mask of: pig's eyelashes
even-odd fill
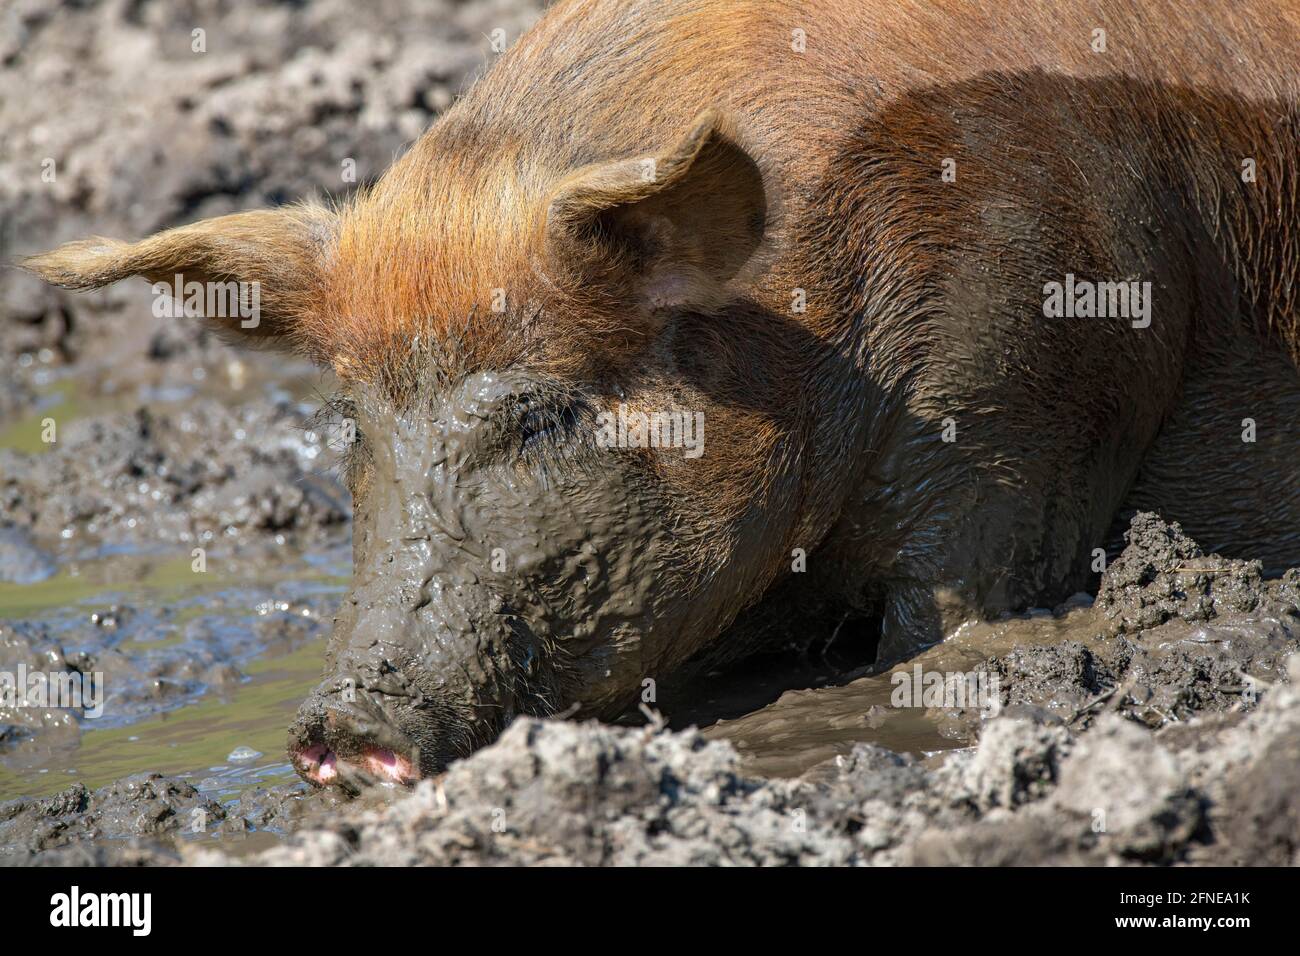
[[[518,429],[521,454],[536,450],[546,444],[562,442],[574,431],[577,421],[577,413],[572,407],[556,408],[539,405],[528,406],[523,405],[518,421]]]
[[[553,435],[556,427],[554,423],[543,420],[538,413],[529,413],[521,424],[520,435],[521,448],[524,452],[534,449],[544,440]]]

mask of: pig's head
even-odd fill
[[[65,287],[90,289],[134,274],[157,280],[258,282],[262,314],[256,328],[213,316],[234,334],[305,352],[338,375],[344,433],[352,436],[346,471],[354,502],[354,578],[328,646],[325,678],[304,703],[290,734],[290,753],[302,776],[319,785],[369,777],[408,782],[493,739],[516,713],[613,715],[711,640],[774,576],[790,546],[803,450],[790,444],[800,397],[756,357],[778,333],[761,307],[736,292],[764,239],[768,202],[759,168],[716,112],[707,112],[657,150],[549,167],[519,147],[446,119],[370,190],[339,211],[301,207],[228,216],[162,233],[133,245],[97,239],[73,244],[27,261],[29,268]]]

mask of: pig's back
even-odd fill
[[[519,137],[542,159],[564,166],[652,148],[670,138],[703,109],[721,105],[741,119],[745,132],[781,164],[811,171],[862,113],[919,88],[956,84],[987,73],[1020,73],[1034,69],[1085,79],[1118,75],[1252,98],[1296,100],[1300,55],[1300,4],[1292,0],[1210,0],[1190,6],[1181,0],[1048,0],[1035,3],[1000,3],[971,0],[574,0],[557,4],[527,36],[514,46],[452,113],[479,130],[484,124]],[[1105,30],[1105,52],[1097,52],[1098,30]]]

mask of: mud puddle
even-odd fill
[[[966,678],[978,674],[989,658],[1007,654],[1017,647],[1050,647],[1069,640],[1098,644],[1103,638],[1089,597],[1082,595],[1054,611],[1042,610],[993,622],[970,622],[957,629],[943,643],[894,668],[839,684],[833,667],[806,668],[807,687],[787,690],[775,701],[737,718],[719,720],[703,728],[705,739],[729,741],[740,752],[743,771],[762,777],[797,777],[821,763],[850,753],[857,744],[866,743],[921,758],[974,745],[981,721],[995,714],[1000,703],[992,698],[986,707],[898,706],[899,699],[921,687],[923,705],[925,676],[932,674]]]
[[[274,565],[215,552],[209,573],[195,573],[190,556],[122,554],[65,564],[56,576],[32,585],[0,584],[0,669],[100,675],[103,711],[24,707],[0,708],[0,798],[49,795],[76,781],[93,788],[146,769],[174,775],[222,796],[252,786],[291,783],[296,779],[283,756],[284,732],[304,694],[320,676],[325,633],[349,573],[346,547],[309,555],[286,554]]]

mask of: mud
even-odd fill
[[[97,728],[128,725],[144,717],[184,705],[203,695],[235,686],[244,678],[238,666],[254,658],[271,659],[287,655],[311,642],[319,642],[328,630],[334,602],[317,594],[301,593],[296,599],[262,603],[252,609],[252,619],[232,624],[223,614],[228,600],[219,594],[201,597],[202,612],[190,618],[173,608],[152,609],[116,604],[76,622],[22,621],[0,624],[0,658],[9,673],[21,666],[29,672],[74,673],[93,678],[104,690],[102,713],[92,717]],[[10,746],[28,737],[21,729],[46,730],[83,725],[85,709],[14,707],[0,703],[0,725]],[[51,745],[50,734],[44,734],[40,743],[45,749]]]
[[[702,730],[669,730],[661,714],[642,728],[519,718],[498,742],[413,788],[375,787],[356,802],[293,785],[252,789],[225,801],[210,799],[188,782],[151,775],[135,776],[92,792],[77,784],[54,796],[19,800],[0,807],[0,840],[7,862],[316,865],[417,864],[1042,864],[1288,864],[1300,862],[1297,741],[1300,737],[1300,610],[1293,573],[1273,582],[1241,573],[1206,575],[1231,563],[1198,554],[1177,527],[1140,514],[1128,547],[1103,578],[1099,600],[972,627],[921,664],[941,669],[971,659],[974,644],[1006,648],[977,665],[1000,678],[1000,708],[928,708],[921,714],[900,714],[886,702],[865,707],[851,733],[836,716],[893,684],[888,672],[816,690],[790,692],[752,714]],[[788,732],[763,742],[752,726],[802,731],[803,762],[841,750],[789,777],[758,773],[765,761],[779,769],[802,744]],[[1133,631],[1131,621],[1146,614],[1161,618],[1152,627]],[[913,733],[892,734],[891,722],[906,718]],[[829,705],[818,718],[803,711],[812,701]],[[1214,562],[1187,572],[1185,561]]]
[[[1009,864],[1244,863],[1293,862],[1300,837],[1294,813],[1273,816],[1269,827],[1256,830],[1240,822],[1280,808],[1282,787],[1295,784],[1295,775],[1249,796],[1235,778],[1264,774],[1269,749],[1291,747],[1297,727],[1296,689],[1280,686],[1249,720],[1232,729],[1200,717],[1198,741],[1175,744],[1117,715],[1107,715],[1082,734],[1033,713],[1007,713],[987,723],[977,749],[956,752],[937,764],[861,743],[812,779],[764,779],[745,776],[733,747],[688,733],[519,720],[496,745],[455,766],[442,780],[421,783],[411,797],[382,812],[346,813],[252,859],[261,864],[477,863],[628,864]],[[225,862],[217,853],[199,851],[185,857],[191,862]]]
[[[682,680],[666,677],[653,723],[637,709],[614,725],[518,719],[499,741],[413,788],[375,787],[353,801],[297,783],[283,753],[284,730],[320,673],[325,641],[350,571],[351,506],[338,475],[333,423],[318,411],[333,381],[280,355],[235,352],[194,322],[153,317],[144,282],[75,298],[9,269],[0,270],[0,669],[105,675],[106,712],[0,706],[0,861],[8,864],[549,863],[908,864],[912,863],[1283,864],[1300,862],[1299,571],[1266,580],[1259,562],[1218,559],[1152,514],[1136,516],[1128,548],[1107,568],[1099,591],[1054,608],[961,627],[942,644],[884,674],[863,673],[842,635],[811,652],[797,622],[790,624],[792,650]],[[130,235],[315,193],[341,195],[377,176],[487,59],[493,29],[516,35],[541,5],[517,0],[372,4],[362,24],[350,2],[150,5],[29,0],[15,6],[0,39],[0,131],[0,254],[19,255],[87,234]],[[893,705],[894,673],[922,669],[996,676],[1001,710]],[[208,28],[208,54],[189,53],[195,23]],[[340,177],[340,158],[355,159],[356,182]],[[165,61],[168,83],[137,65]],[[45,157],[58,163],[53,183],[38,175]],[[193,548],[203,548],[207,571],[193,571]]]
[[[56,447],[46,454],[22,456],[12,451],[0,451],[0,495],[8,519],[42,539],[60,542],[96,540],[119,543],[207,543],[248,530],[289,534],[340,527],[349,518],[345,494],[328,476],[328,464],[320,462],[325,477],[313,472],[327,445],[323,437],[303,424],[312,409],[287,403],[254,402],[232,411],[207,404],[176,412],[140,407],[132,415],[79,419],[65,426]],[[65,489],[63,494],[49,495],[50,488]]]
[[[22,529],[14,527],[0,527],[0,581],[19,584],[32,584],[48,578],[57,572],[57,566],[53,559],[34,545],[29,536]]]

